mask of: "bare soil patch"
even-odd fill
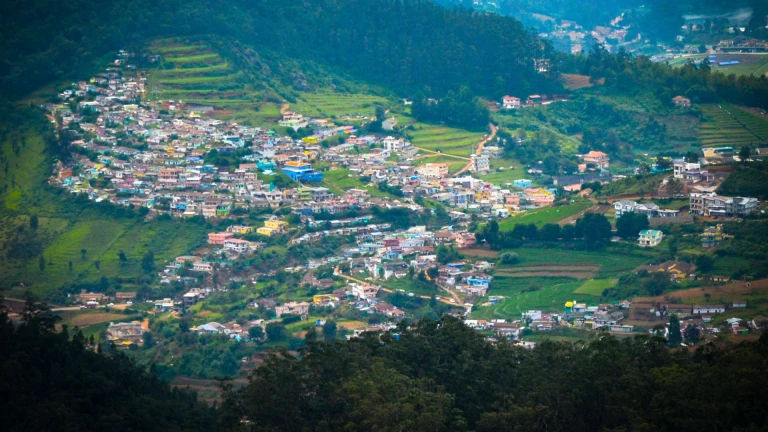
[[[460,249],[460,253],[470,256],[484,257],[489,258],[494,258],[498,256],[498,252],[489,250],[472,248],[472,249],[466,248],[468,249]]]
[[[731,297],[738,294],[748,294],[753,292],[764,291],[768,290],[768,279],[763,279],[759,280],[746,282],[737,282],[719,286],[702,287],[676,291],[653,297],[636,297],[632,302],[629,313],[629,318],[646,324],[657,322],[666,322],[668,317],[658,318],[649,311],[658,303],[670,303],[673,299],[678,300],[684,304],[690,304],[691,300],[704,297],[708,293],[712,299],[716,299],[720,297]]]
[[[70,322],[72,326],[76,326],[81,328],[89,325],[103,323],[103,322],[123,320],[126,318],[126,315],[121,314],[109,313],[90,313],[79,315],[74,317]]]

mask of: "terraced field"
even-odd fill
[[[194,103],[213,107],[215,117],[225,120],[246,121],[254,124],[269,125],[279,119],[279,110],[276,104],[263,102],[263,90],[271,90],[263,84],[257,89],[255,83],[242,71],[238,70],[209,45],[203,42],[189,42],[174,38],[158,40],[149,47],[150,52],[161,56],[158,68],[150,70],[148,96],[149,100],[180,100],[186,103]]]
[[[768,122],[736,107],[727,104],[717,105],[702,105],[702,110],[706,116],[706,121],[701,123],[699,135],[702,147],[732,146],[737,149],[743,145],[755,144],[768,141]]]

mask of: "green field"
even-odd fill
[[[351,189],[360,189],[367,190],[372,196],[381,197],[387,197],[392,196],[387,193],[381,191],[375,186],[370,186],[360,181],[359,176],[346,169],[336,169],[332,170],[324,171],[324,175],[323,180],[320,184],[328,189],[335,194],[342,195]]]
[[[500,231],[508,231],[513,229],[516,224],[533,224],[540,226],[547,224],[557,223],[568,218],[582,213],[594,205],[591,201],[582,201],[565,206],[553,207],[545,207],[526,212],[519,215],[509,217],[503,220],[499,224]]]
[[[699,137],[703,147],[732,146],[737,151],[743,145],[765,142],[768,140],[768,122],[750,113],[728,104],[708,104],[701,107],[706,120],[701,123]]]
[[[441,153],[467,158],[475,152],[477,145],[483,137],[484,133],[476,132],[471,132],[441,125],[436,125],[416,122],[412,125],[415,130],[409,130],[408,133],[412,138],[412,143],[414,146]]]
[[[735,60],[741,64],[725,66],[718,66],[714,64],[710,66],[713,71],[717,71],[727,75],[733,74],[759,77],[765,75],[768,70],[768,55],[764,54],[741,54],[737,53],[733,54],[716,54],[716,62],[732,61]],[[680,67],[691,61],[699,61],[707,57],[707,54],[698,54],[669,60],[668,64],[675,67]]]
[[[370,118],[374,117],[376,103],[386,107],[389,103],[386,97],[362,93],[342,93],[327,91],[313,93],[302,93],[297,102],[291,104],[291,109],[304,115],[320,117],[334,117],[339,120],[341,117],[348,116],[352,117],[349,121],[354,123],[356,121],[363,122],[363,118],[357,119],[357,116]]]
[[[612,288],[616,284],[617,280],[615,279],[591,279],[586,281],[579,287],[573,292],[577,294],[582,294],[600,297],[605,289]]]
[[[571,265],[600,265],[596,278],[616,277],[625,272],[629,271],[646,262],[653,256],[653,252],[639,249],[633,249],[631,254],[621,251],[593,251],[571,250],[556,248],[518,248],[509,250],[516,253],[520,256],[520,263],[511,266],[505,265],[497,266],[497,271],[519,267],[550,265],[566,266]]]
[[[494,278],[490,295],[499,295],[507,297],[495,304],[477,307],[471,314],[472,318],[488,319],[499,318],[511,319],[515,318],[519,319],[521,313],[528,310],[563,311],[565,302],[575,300],[589,302],[592,296],[573,293],[582,283],[570,281],[560,278],[541,278],[537,279],[508,281],[503,278]],[[538,289],[531,291],[531,284],[537,284]]]
[[[497,159],[490,159],[491,170],[488,174],[477,176],[485,181],[504,187],[511,187],[514,180],[526,178],[527,174],[525,168],[520,162],[515,159],[501,158]]]

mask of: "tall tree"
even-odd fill
[[[672,314],[670,317],[669,326],[669,332],[668,341],[669,345],[673,347],[677,346],[681,344],[683,339],[682,338],[680,322],[676,314]]]

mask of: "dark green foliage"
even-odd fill
[[[276,322],[273,322],[266,325],[266,333],[268,340],[273,341],[279,341],[284,340],[287,336],[287,331],[284,324]]]
[[[533,70],[533,57],[552,57],[552,47],[513,19],[492,15],[476,15],[468,11],[447,10],[431,2],[380,0],[361,2],[355,0],[256,2],[210,2],[201,0],[135,1],[128,8],[123,1],[107,0],[96,3],[88,0],[74,0],[61,7],[51,7],[50,2],[10,0],[0,5],[0,39],[4,42],[0,50],[0,88],[14,95],[22,95],[49,81],[78,73],[98,57],[152,37],[207,34],[236,38],[257,50],[270,49],[289,55],[328,63],[341,68],[353,75],[402,90],[421,90],[425,84],[441,95],[464,84],[471,85],[473,91],[495,97],[497,92],[526,95],[532,90],[545,93],[560,86]]]
[[[143,255],[141,262],[141,267],[143,271],[147,274],[149,274],[153,272],[155,268],[154,252],[150,250]]]
[[[647,275],[647,279],[643,283],[643,287],[648,294],[655,296],[662,294],[665,290],[670,288],[672,286],[672,282],[670,280],[670,276],[665,272],[652,272]]]
[[[436,255],[437,261],[443,264],[447,264],[447,263],[461,260],[463,257],[452,245],[448,246],[444,245],[439,245],[436,250]]]
[[[632,95],[651,92],[663,103],[671,106],[673,96],[684,95],[691,97],[694,103],[716,102],[722,100],[752,106],[761,106],[768,97],[768,79],[749,76],[726,75],[722,73],[714,72],[706,65],[696,66],[691,62],[678,69],[664,64],[651,62],[646,56],[633,57],[623,52],[616,55],[611,55],[601,47],[597,47],[586,59],[576,58],[581,63],[575,67],[579,72],[595,78],[605,78],[605,87],[618,93]]]
[[[462,87],[457,93],[450,91],[443,99],[432,101],[428,100],[429,95],[420,95],[413,101],[412,112],[414,117],[421,121],[432,122],[441,122],[465,128],[471,130],[485,130],[490,120],[490,114],[487,106],[478,98],[473,96],[468,87]]]
[[[764,199],[768,196],[768,162],[763,162],[759,163],[752,163],[744,167],[736,167],[717,190],[718,194],[729,196],[737,196],[756,197]]]
[[[670,318],[669,327],[669,331],[668,342],[670,346],[679,346],[682,342],[682,338],[681,331],[680,322],[677,315],[673,314]]]
[[[636,239],[641,231],[647,229],[649,226],[649,221],[647,215],[637,213],[628,212],[621,215],[616,221],[617,235],[625,239]]]
[[[325,342],[332,342],[335,340],[337,332],[337,324],[335,321],[328,319],[322,328],[322,332]]]
[[[55,319],[50,312],[39,304],[32,302],[25,309],[24,322],[14,328],[5,313],[0,314],[0,388],[4,412],[14,414],[5,416],[2,428],[6,431],[124,431],[215,430],[215,412],[198,402],[194,394],[181,390],[171,390],[168,384],[138,368],[125,356],[119,353],[110,356],[98,354],[88,347],[89,343],[77,329],[71,341],[66,329],[59,334],[52,331]]]
[[[254,430],[293,430],[526,431],[670,430],[685,431],[712,430],[759,430],[766,421],[764,389],[768,378],[762,371],[768,366],[768,338],[722,350],[706,345],[695,353],[669,351],[662,338],[644,336],[620,340],[604,335],[588,343],[571,344],[544,342],[534,350],[526,350],[503,342],[493,346],[453,317],[443,317],[438,323],[424,318],[412,330],[396,329],[401,338],[368,334],[346,343],[310,344],[300,357],[282,356],[272,358],[254,372],[249,386],[228,394],[220,415],[224,429],[237,428],[244,415],[250,420]]]
[[[703,254],[696,257],[695,262],[698,271],[706,273],[710,271],[714,268],[714,258],[709,255],[705,255]]]
[[[611,225],[603,214],[588,213],[576,221],[576,231],[580,233],[583,239],[587,249],[598,249],[609,244],[611,235]]]
[[[540,229],[534,224],[516,224],[511,231],[500,232],[496,220],[482,226],[475,234],[478,242],[485,240],[491,248],[497,250],[507,248],[519,247],[528,242],[555,242],[559,241],[568,242],[574,240],[582,240],[577,243],[578,247],[589,249],[599,249],[609,244],[611,235],[611,226],[603,214],[588,213],[576,221],[575,225],[568,225],[561,227],[555,224],[546,224]]]

